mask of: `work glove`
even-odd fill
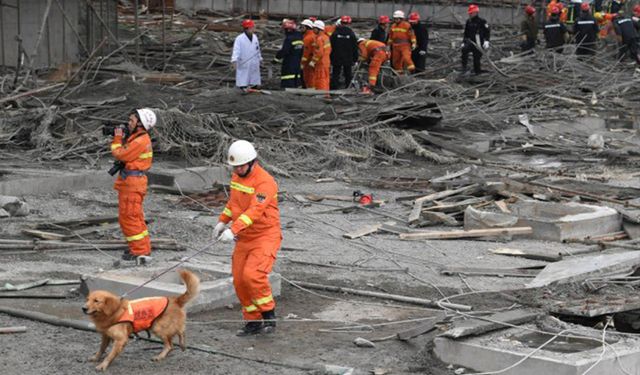
[[[282,62],[283,61],[279,59],[274,57],[272,61],[272,62],[277,64]]]
[[[417,45],[416,44],[412,44],[411,49],[412,51],[416,49],[417,47]]]
[[[218,241],[225,243],[227,243],[231,242],[235,240],[235,236],[231,229],[227,229],[218,237]]]
[[[222,222],[218,222],[214,228],[213,234],[213,238],[218,238],[226,226],[226,224]]]
[[[482,47],[484,50],[488,50],[490,46],[490,45],[489,41],[485,41],[482,46]]]
[[[465,47],[465,43],[463,41],[460,45],[460,49],[463,49]]]
[[[426,51],[422,50],[417,53],[421,56],[425,56],[426,55]]]
[[[311,68],[315,68],[316,63],[315,61],[311,61],[309,64],[309,65]]]
[[[124,134],[124,129],[122,127],[118,127],[114,129],[114,137],[122,137]]]

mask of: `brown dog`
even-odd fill
[[[103,361],[95,369],[103,372],[122,351],[127,343],[130,334],[147,329],[163,340],[164,347],[161,353],[152,359],[158,361],[164,359],[173,348],[172,339],[177,334],[179,338],[179,343],[183,351],[185,350],[185,327],[186,313],[184,307],[186,303],[197,296],[199,285],[199,278],[189,271],[182,269],[179,273],[186,287],[185,293],[177,297],[154,297],[135,300],[122,299],[112,293],[100,290],[91,292],[87,297],[86,305],[81,309],[94,322],[97,331],[102,334],[102,341],[98,352],[88,359],[93,362],[98,362],[112,340],[113,346],[111,351]]]

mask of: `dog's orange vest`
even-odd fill
[[[163,314],[167,307],[169,301],[167,297],[148,297],[129,301],[127,308],[118,321],[118,323],[125,322],[130,322],[133,326],[133,330],[135,333],[149,329],[157,318]]]

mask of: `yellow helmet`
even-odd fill
[[[595,12],[594,14],[594,18],[599,21],[603,19],[603,16],[601,12]]]

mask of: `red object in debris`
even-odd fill
[[[360,197],[359,202],[360,205],[368,205],[373,203],[373,198],[372,194],[365,194]]]

